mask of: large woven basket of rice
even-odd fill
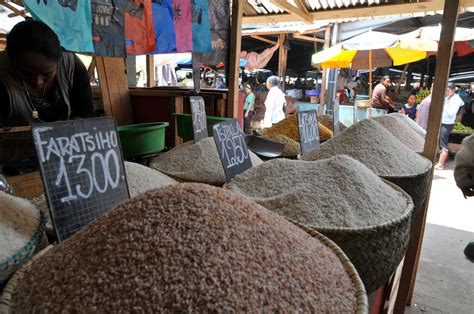
[[[5,284],[13,273],[32,256],[35,250],[41,241],[43,237],[46,224],[46,216],[42,210],[38,209],[40,217],[38,226],[31,238],[24,246],[17,250],[14,254],[2,261],[0,261],[0,288]]]
[[[408,194],[404,192],[401,188],[384,179],[385,183],[402,193],[406,196],[406,208],[401,216],[397,218],[382,224],[358,228],[326,228],[315,225],[305,225],[293,220],[289,220],[304,230],[315,230],[323,234],[336,243],[349,258],[352,263],[356,268],[362,279],[368,293],[373,292],[390,279],[390,277],[402,260],[406,250],[410,237],[411,217],[414,205]]]

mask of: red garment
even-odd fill
[[[471,48],[469,41],[463,41],[459,42],[455,42],[454,47],[456,51],[458,56],[464,56],[474,52],[474,48]]]
[[[173,0],[174,18],[174,24],[176,36],[176,47],[178,52],[192,52],[193,45],[192,30],[192,11],[191,4],[190,0]]]
[[[126,54],[145,54],[156,50],[155,43],[156,43],[154,27],[153,23],[152,6],[151,0],[130,0],[126,2],[125,23],[125,28],[126,50]]]
[[[251,52],[249,53],[245,51],[241,51],[240,58],[247,59],[248,62],[245,67],[246,70],[261,69],[265,67],[268,63],[272,57],[275,51],[279,48],[279,44],[277,44],[273,46],[273,47],[265,49],[262,53],[259,54],[255,52]]]

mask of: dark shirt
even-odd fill
[[[81,60],[76,56],[74,56],[75,66],[73,80],[73,85],[69,92],[69,96],[71,108],[71,118],[75,117],[88,118],[93,116],[93,110],[92,95],[89,80],[88,72]],[[68,111],[67,106],[61,94],[57,80],[54,86],[45,99],[40,99],[39,97],[31,96],[31,99],[37,109],[40,119],[46,122],[50,122],[68,119]],[[10,109],[9,96],[3,83],[0,80],[0,117],[8,118],[10,114]],[[0,124],[7,126],[14,126],[9,124],[9,121],[0,121]]]

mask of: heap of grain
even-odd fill
[[[334,132],[334,130],[333,117],[329,115],[323,114],[322,115],[318,115],[318,122],[319,122],[323,125],[329,129]],[[344,131],[347,127],[343,124],[340,121],[339,124],[339,129],[340,131]]]
[[[283,120],[275,124],[270,128],[264,130],[259,133],[264,137],[267,137],[278,134],[283,135],[291,139],[300,142],[299,135],[299,131],[298,126],[297,115],[291,115]],[[321,141],[327,140],[333,136],[333,132],[326,127],[320,123],[318,123],[319,135]]]
[[[388,180],[404,189],[412,198],[415,204],[414,217],[421,207],[425,197],[429,177],[429,173],[432,163],[427,159],[421,156],[413,151],[401,142],[379,123],[371,119],[365,119],[347,129],[339,135],[324,143],[314,150],[303,156],[302,159],[310,161],[329,158],[335,155],[347,155],[361,162],[378,175]]]
[[[160,171],[180,181],[187,182],[195,182],[206,183],[216,185],[221,185],[225,183],[226,179],[222,164],[215,143],[214,138],[208,137],[196,143],[192,141],[183,144],[163,154],[156,157],[151,161],[150,166],[155,169]],[[254,153],[249,151],[253,167],[262,163],[262,161]]]
[[[9,257],[16,253],[20,249],[30,240],[39,226],[40,222],[40,217],[38,209],[34,207],[31,203],[24,199],[13,196],[0,191],[0,263],[4,261]]]
[[[39,258],[19,281],[13,297],[13,311],[35,312],[87,311],[128,312],[243,312],[314,311],[342,313],[356,311],[356,288],[340,259],[328,247],[279,216],[248,200],[223,189],[201,184],[179,184],[147,192],[118,206]]]
[[[274,134],[276,135],[271,135],[267,137],[270,140],[274,142],[280,143],[284,145],[284,149],[281,155],[281,157],[296,157],[300,152],[300,146],[299,142],[296,141],[291,139],[284,135],[280,134]]]
[[[226,185],[228,189],[245,196],[299,224],[319,231],[340,245],[359,271],[368,292],[375,290],[388,279],[403,257],[409,238],[410,221],[413,205],[411,198],[399,188],[392,184],[386,183],[360,162],[344,155],[340,155],[327,159],[313,162],[279,159],[270,161],[236,176],[232,182]],[[372,265],[378,265],[376,271]]]
[[[406,115],[399,113],[393,113],[388,115],[396,118],[402,121],[417,133],[424,138],[426,137],[426,131],[414,121]]]
[[[127,180],[131,198],[137,195],[145,192],[152,189],[163,187],[168,185],[177,184],[177,181],[158,171],[154,169],[135,163],[124,161]]]
[[[411,149],[418,153],[422,153],[424,146],[424,138],[412,128],[408,126],[403,120],[392,115],[385,115],[372,118],[379,123],[384,127],[403,143]]]

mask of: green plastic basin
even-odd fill
[[[156,123],[149,123],[121,126],[117,128],[119,133],[123,153],[125,158],[141,156],[162,151],[165,146],[165,130],[170,124],[166,122],[158,122]]]
[[[191,114],[180,114],[176,113],[172,115],[176,116],[177,123],[178,135],[182,138],[184,142],[189,141],[194,139],[193,129],[192,122],[192,118]],[[214,125],[220,122],[229,120],[232,118],[210,116],[206,116],[207,120],[208,136],[211,137],[213,136],[213,125]]]

